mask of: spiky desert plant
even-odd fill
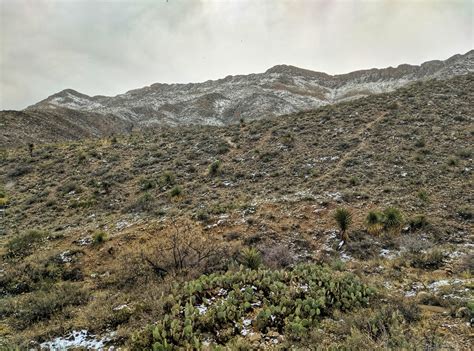
[[[337,208],[333,216],[339,228],[341,237],[341,240],[347,240],[348,238],[347,233],[346,235],[347,230],[352,222],[352,215],[349,210],[348,210],[344,208]]]
[[[246,267],[252,269],[256,269],[261,265],[262,261],[261,255],[259,251],[257,249],[249,247],[246,247],[241,251],[240,256],[240,263],[244,265]]]
[[[216,160],[209,166],[209,170],[207,171],[210,173],[208,174],[213,176],[219,174],[221,171],[221,162],[220,160]]]
[[[384,215],[379,212],[375,211],[370,211],[367,216],[366,219],[367,232],[373,235],[379,235],[381,232],[383,228],[383,216]]]
[[[403,216],[399,209],[392,207],[390,207],[385,209],[383,213],[384,217],[384,227],[385,229],[393,234],[399,233],[403,224]]]

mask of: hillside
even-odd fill
[[[462,55],[456,55],[444,61],[430,61],[418,66],[404,64],[394,68],[362,70],[340,75],[330,75],[286,65],[275,66],[263,73],[246,75],[229,76],[223,79],[192,84],[155,84],[112,97],[102,96],[89,96],[70,89],[63,90],[20,112],[6,111],[0,112],[0,122],[3,128],[0,134],[0,146],[24,145],[31,140],[46,142],[110,135],[116,133],[126,133],[133,129],[143,129],[151,126],[206,125],[220,126],[238,123],[242,118],[246,121],[310,110],[325,105],[354,99],[372,94],[392,91],[411,82],[436,78],[444,79],[474,71],[474,50]]]
[[[472,295],[473,243],[472,151],[474,98],[474,73],[438,80],[414,83],[390,93],[378,94],[290,115],[249,121],[267,113],[259,108],[240,123],[226,126],[159,126],[132,134],[35,146],[32,156],[26,147],[4,149],[0,164],[4,235],[0,236],[2,263],[0,279],[0,341],[33,346],[76,331],[87,330],[80,336],[97,346],[107,343],[133,349],[151,348],[152,343],[180,345],[229,344],[242,349],[300,347],[304,349],[316,344],[323,348],[370,349],[468,349],[472,335],[469,319],[473,317]],[[349,240],[342,245],[333,216],[339,206],[351,211],[353,220],[347,232]],[[450,65],[440,62],[416,68],[406,67],[390,91],[415,71],[431,76]],[[210,301],[234,297],[245,310],[214,310]],[[388,71],[371,71],[354,75],[366,88]],[[125,100],[133,95],[153,96],[155,91],[174,89],[178,86],[152,87],[114,99]],[[263,74],[268,76],[301,70],[279,66]],[[270,292],[277,288],[288,307],[277,306]],[[312,72],[306,74],[316,81],[339,79]],[[329,102],[315,93],[306,107]],[[318,315],[304,315],[308,304],[317,304]],[[374,224],[365,223],[369,211],[376,211]],[[224,120],[221,113],[218,121],[235,122],[235,114]],[[235,84],[244,77],[230,77],[227,84]],[[205,329],[217,319],[216,330]],[[123,121],[136,118],[124,112]],[[264,267],[256,270],[260,256]],[[274,107],[287,102],[283,97]],[[250,102],[249,111],[257,106]]]

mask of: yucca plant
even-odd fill
[[[240,263],[244,265],[246,267],[252,269],[256,269],[261,265],[262,261],[261,255],[260,253],[257,249],[248,247],[242,250],[240,256]]]
[[[334,214],[334,218],[338,226],[340,231],[341,239],[347,241],[348,239],[346,232],[352,222],[352,215],[349,210],[348,210],[344,208],[337,208]]]
[[[379,235],[381,232],[383,228],[383,216],[384,215],[379,212],[375,211],[370,211],[367,216],[366,219],[367,232],[373,235]]]
[[[403,224],[403,216],[401,212],[396,208],[390,207],[385,209],[383,213],[384,217],[384,228],[388,231],[394,234],[398,233],[400,231]]]
[[[209,166],[209,170],[208,171],[210,175],[214,176],[220,173],[221,171],[221,162],[220,160],[216,160]]]

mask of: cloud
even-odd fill
[[[401,1],[301,0],[287,1],[265,0],[218,1],[204,0],[130,0],[124,1],[102,0],[0,0],[0,109],[21,109],[65,88],[72,88],[90,95],[113,95],[157,82],[194,82],[220,78],[230,74],[261,72],[276,64],[284,63],[330,73],[342,73],[364,68],[392,66],[402,63],[418,64],[429,59],[444,59],[456,53],[464,53],[473,47],[473,7],[471,1]]]

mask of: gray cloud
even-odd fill
[[[133,0],[124,1],[102,0],[0,0],[0,109],[21,109],[65,88],[72,88],[90,95],[113,95],[157,82],[194,82],[220,78],[230,74],[261,72],[276,64],[284,63],[328,73],[343,73],[363,68],[395,66],[401,63],[418,64],[429,59],[444,59],[456,53],[463,53],[473,48],[473,5],[471,1],[443,1],[383,0],[362,1],[300,0],[288,1],[266,0],[219,1],[177,0]]]

